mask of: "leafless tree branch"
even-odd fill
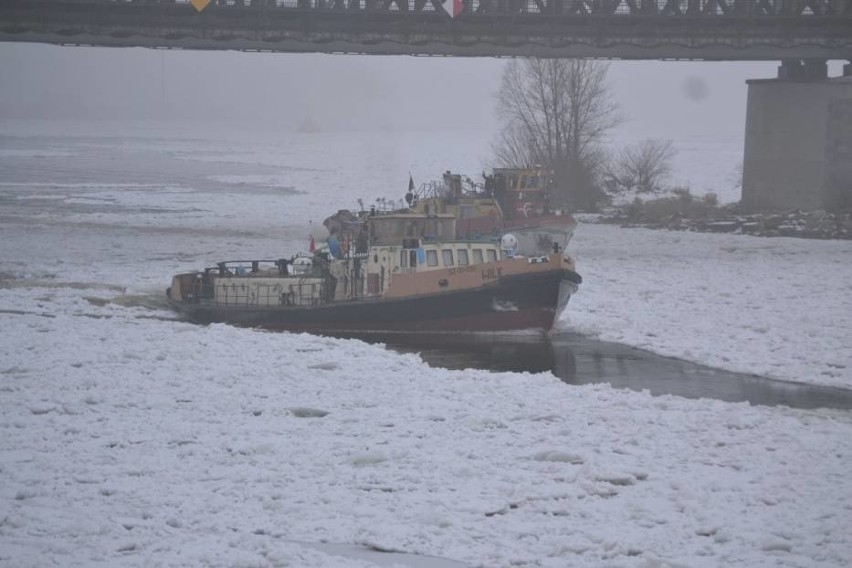
[[[564,201],[592,202],[601,163],[599,145],[606,133],[621,121],[621,116],[613,99],[606,79],[608,70],[607,64],[584,60],[528,59],[510,61],[506,67],[498,96],[498,113],[503,123],[503,127],[493,147],[496,159],[503,167],[527,167],[535,164],[556,171],[558,185],[564,189]]]
[[[671,140],[647,139],[633,145],[622,148],[613,166],[612,176],[617,180],[619,186],[624,189],[635,189],[639,192],[647,193],[661,191],[663,182],[668,178],[672,170],[672,159],[676,153]]]

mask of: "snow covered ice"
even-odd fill
[[[376,548],[448,558],[469,566],[845,566],[852,555],[852,412],[836,410],[800,410],[651,395],[603,386],[568,386],[550,375],[431,369],[415,355],[402,355],[358,341],[183,323],[164,307],[162,296],[172,274],[231,257],[276,255],[307,246],[307,233],[332,209],[355,206],[355,198],[401,197],[411,167],[417,177],[453,170],[477,172],[488,141],[469,133],[425,134],[394,140],[392,134],[310,135],[298,146],[281,134],[239,143],[240,153],[228,153],[238,133],[196,133],[180,141],[155,133],[115,139],[70,128],[60,137],[9,123],[0,140],[0,339],[0,566],[377,566],[376,558],[343,556],[315,543],[362,544]],[[852,388],[852,244],[842,242],[663,232],[582,223],[571,246],[584,280],[560,327],[711,365],[790,381]]]
[[[712,366],[794,382],[852,388],[852,269],[848,266],[852,253],[852,241],[818,241],[788,238],[756,238],[740,235],[727,235],[615,228],[585,223],[577,232],[571,248],[585,282],[581,293],[572,298],[565,324],[577,331]]]

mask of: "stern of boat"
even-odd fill
[[[172,279],[171,286],[165,290],[168,302],[174,307],[178,307],[182,305],[198,302],[200,295],[200,286],[202,274],[195,272],[175,275]]]

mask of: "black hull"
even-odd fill
[[[555,318],[582,279],[572,270],[560,269],[551,271],[511,276],[494,283],[476,288],[417,297],[369,299],[333,303],[307,307],[282,307],[226,306],[202,303],[188,303],[170,300],[171,305],[192,321],[199,323],[222,323],[275,330],[322,332],[404,331],[409,332],[432,331],[496,331],[535,328],[551,329]]]

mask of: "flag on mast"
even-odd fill
[[[442,5],[445,10],[451,18],[455,18],[461,14],[463,7],[462,0],[443,0]]]
[[[315,241],[313,235],[310,235],[309,246],[309,252],[313,254],[316,250],[316,246]]]
[[[409,172],[409,184],[407,193],[405,195],[405,200],[409,207],[411,207],[415,199],[415,195],[414,190],[415,188],[411,172]]]

